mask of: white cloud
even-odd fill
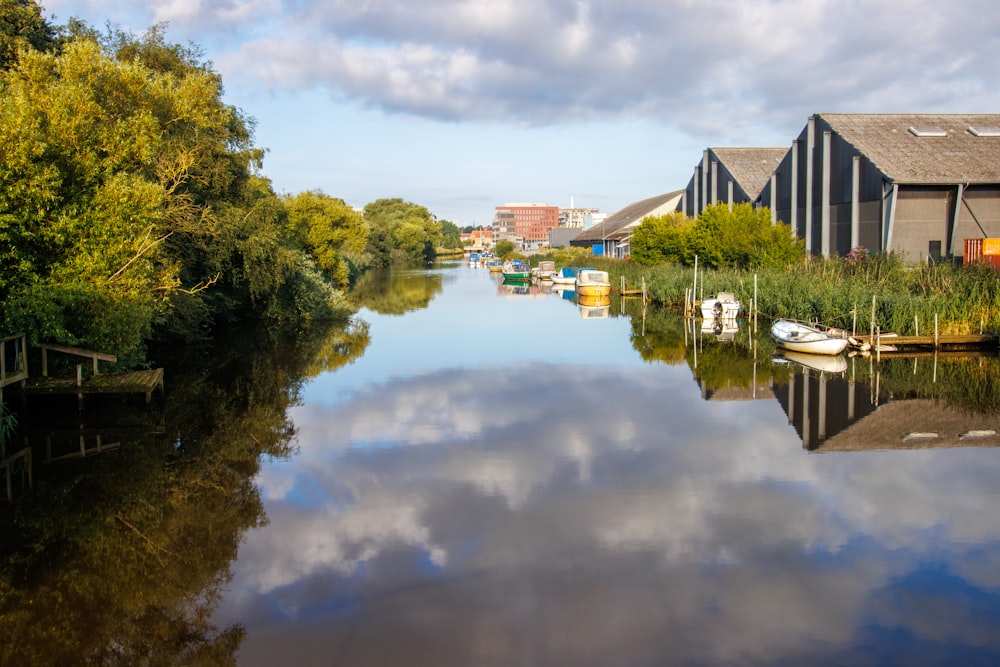
[[[304,5],[301,14],[284,19],[294,30],[273,30],[265,41],[248,42],[225,58],[226,68],[279,88],[315,85],[365,106],[441,119],[542,124],[639,114],[669,124],[706,132],[721,123],[743,125],[761,121],[801,124],[810,112],[837,110],[967,110],[970,102],[982,110],[998,103],[995,72],[981,64],[995,60],[1000,16],[992,3],[963,2],[978,18],[970,39],[967,12],[928,1],[891,5],[878,2],[793,2],[726,0],[686,3],[508,2],[442,0],[417,4],[393,1]],[[743,108],[757,112],[752,121]]]

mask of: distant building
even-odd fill
[[[559,208],[555,206],[549,206],[543,203],[509,203],[495,208],[493,227],[497,230],[498,238],[519,238],[523,249],[537,249],[548,243],[549,230],[559,226]]]
[[[470,242],[470,246],[475,249],[482,249],[491,248],[494,244],[494,234],[492,229],[487,228],[477,230],[473,230],[467,233],[462,233],[460,236],[462,243]]]
[[[787,147],[743,147],[739,148],[705,148],[701,161],[694,167],[694,173],[685,190],[683,211],[690,217],[697,217],[706,207],[720,202],[732,205],[746,202],[754,203],[787,152]]]
[[[559,208],[559,222],[558,226],[561,228],[568,228],[580,230],[585,228],[588,217],[593,218],[591,217],[599,212],[599,208]]]
[[[844,255],[857,245],[878,252],[898,252],[914,262],[962,257],[964,238],[1000,237],[1000,114],[816,114],[811,117],[757,198],[759,203],[770,206],[777,218],[791,225],[811,253],[825,256]]]
[[[672,192],[632,203],[619,211],[609,216],[601,223],[579,233],[569,242],[571,246],[594,248],[595,253],[615,258],[624,258],[630,254],[630,239],[635,228],[647,217],[664,215],[679,210],[684,197],[684,189]]]
[[[569,247],[571,240],[582,230],[571,228],[560,227],[549,230],[549,235],[548,246],[551,248],[560,248]]]

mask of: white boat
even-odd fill
[[[553,272],[552,277],[552,283],[559,285],[575,285],[577,270],[575,267],[567,267],[562,268],[558,271]]]
[[[555,265],[554,261],[544,260],[539,262],[537,266],[532,268],[531,271],[533,277],[539,280],[548,281],[552,281],[552,275],[555,271]]]
[[[591,296],[609,296],[611,290],[608,272],[590,268],[585,268],[578,271],[575,283],[575,290],[578,295]]]
[[[719,292],[713,297],[702,300],[701,305],[702,318],[711,319],[716,318],[727,319],[736,318],[741,311],[741,305],[739,301],[732,292]]]
[[[848,344],[847,338],[837,336],[817,328],[792,320],[781,319],[774,322],[771,328],[771,337],[779,347],[794,352],[802,352],[812,354],[837,355],[844,351]]]

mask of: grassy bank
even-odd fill
[[[847,261],[843,259],[813,259],[788,269],[751,271],[735,270],[699,271],[697,299],[721,291],[733,291],[747,308],[754,295],[754,280],[756,275],[759,310],[763,318],[792,318],[851,328],[857,310],[857,329],[866,331],[870,326],[873,296],[875,301],[875,323],[883,330],[902,334],[927,333],[933,329],[936,314],[941,334],[1000,330],[1000,274],[987,268],[947,265],[908,267],[897,257],[890,255]],[[632,262],[589,257],[587,263],[609,272],[613,287],[617,287],[623,275],[630,287],[638,286],[645,277],[650,300],[675,307],[682,307],[686,290],[692,287],[694,276],[693,268],[673,265],[643,266]]]

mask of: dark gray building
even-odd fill
[[[788,147],[753,147],[723,148],[705,148],[701,162],[694,167],[694,173],[685,190],[683,209],[689,217],[697,217],[707,206],[722,202],[730,205],[755,201],[788,151]]]
[[[858,245],[878,252],[900,252],[912,263],[962,255],[964,238],[1000,237],[1000,114],[815,114],[808,122],[760,193],[756,203],[771,207],[774,217],[791,225],[811,253],[826,256],[845,254]]]

